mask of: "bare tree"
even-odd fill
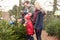
[[[57,0],[54,0],[53,9],[53,15],[57,9]]]
[[[19,0],[19,14],[21,17],[21,1],[23,0]]]

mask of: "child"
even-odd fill
[[[34,27],[31,20],[31,15],[33,14],[29,13],[27,15],[26,14],[24,18],[25,18],[26,29],[28,37],[28,40],[34,40],[33,36],[34,32]]]

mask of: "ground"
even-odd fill
[[[48,34],[44,29],[42,32],[42,40],[58,40],[56,37],[48,36]],[[36,40],[36,36],[35,38],[36,35],[34,33],[34,39]]]

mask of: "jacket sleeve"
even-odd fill
[[[40,15],[41,11],[40,13],[39,11],[36,19],[35,28],[37,28],[39,24],[40,20]]]

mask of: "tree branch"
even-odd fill
[[[58,3],[57,6],[60,6]]]

